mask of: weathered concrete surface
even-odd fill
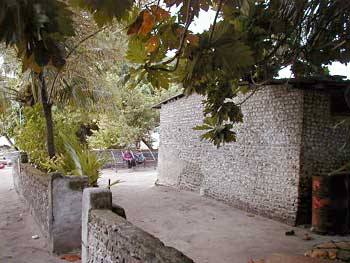
[[[190,257],[197,263],[225,263],[229,262],[246,263],[250,259],[258,259],[266,257],[274,253],[281,253],[302,255],[315,244],[321,243],[331,239],[341,240],[345,237],[329,237],[310,234],[315,239],[307,242],[302,239],[307,230],[300,228],[296,228],[259,216],[252,217],[247,213],[217,201],[200,196],[196,193],[183,191],[160,186],[153,186],[157,176],[154,170],[133,173],[129,171],[116,173],[110,170],[105,170],[99,184],[107,184],[109,178],[113,181],[120,178],[123,182],[111,188],[114,202],[124,207],[129,221],[146,231],[158,237],[165,245],[174,247]],[[296,236],[285,236],[285,232],[292,229],[296,232]]]
[[[25,204],[20,200],[14,189],[11,168],[8,168],[0,170],[0,250],[0,263],[11,263],[62,263],[66,262],[59,259],[49,254],[48,240],[41,236],[39,227],[38,227]],[[40,235],[39,239],[34,240],[30,237],[34,235]]]
[[[60,254],[70,252],[81,247],[81,236],[82,228],[81,224],[82,212],[82,200],[83,190],[88,184],[87,177],[69,176],[71,177],[64,176],[58,173],[50,174],[49,196],[50,200],[49,221],[50,219],[50,243],[51,251]]]

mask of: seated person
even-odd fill
[[[129,150],[124,151],[126,152],[122,152],[122,156],[123,160],[125,160],[127,162],[128,166],[129,169],[133,167],[134,165],[135,167],[135,162],[133,153]]]
[[[138,149],[134,154],[134,158],[136,162],[137,163],[139,164],[144,163],[145,159],[145,158],[142,152]]]

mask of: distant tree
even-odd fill
[[[108,104],[100,105],[100,112],[96,118],[99,129],[93,132],[93,135],[89,137],[89,142],[92,147],[97,148],[106,148],[125,147],[133,145],[137,145],[141,141],[151,148],[152,143],[151,134],[155,127],[159,125],[159,112],[151,108],[163,99],[179,93],[182,90],[175,86],[165,90],[154,90],[150,84],[144,83],[139,83],[136,87],[132,88],[124,84],[122,70],[117,74],[114,72],[108,74],[103,84],[105,88],[110,90],[111,98]]]

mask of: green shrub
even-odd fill
[[[87,176],[89,181],[89,185],[93,186],[97,186],[97,181],[100,176],[100,170],[103,165],[103,161],[98,158],[97,154],[89,150],[86,145],[80,144],[75,135],[62,133],[61,131],[60,135],[64,143],[66,150],[65,154],[61,154],[58,158],[55,163],[55,169],[63,173],[68,174],[80,176]]]
[[[15,137],[16,145],[23,151],[27,152],[29,158],[29,162],[38,168],[47,172],[58,171],[66,175],[88,176],[90,185],[96,185],[100,175],[99,171],[103,164],[98,158],[96,154],[88,149],[87,145],[82,144],[77,136],[77,132],[80,126],[79,114],[72,114],[68,111],[61,111],[55,110],[53,115],[54,123],[54,130],[56,153],[55,159],[50,159],[47,153],[46,140],[46,128],[41,106],[39,104],[32,107],[27,107],[24,111],[24,121],[23,125],[19,126],[15,129]]]
[[[18,147],[23,151],[27,152],[29,158],[29,162],[36,166],[38,168],[44,170],[50,171],[51,162],[49,157],[47,153],[46,139],[46,128],[41,106],[38,104],[33,107],[26,107],[23,112],[24,118],[24,123],[16,127],[15,132],[15,142]],[[55,134],[55,139],[57,152],[62,153],[63,149],[63,145],[59,140],[58,134]],[[59,126],[58,123],[54,123],[55,127]]]

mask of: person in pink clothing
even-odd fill
[[[133,167],[134,165],[135,167],[135,160],[133,154],[130,150],[126,150],[125,152],[122,152],[123,161],[124,160],[127,162],[128,166],[129,169]]]

